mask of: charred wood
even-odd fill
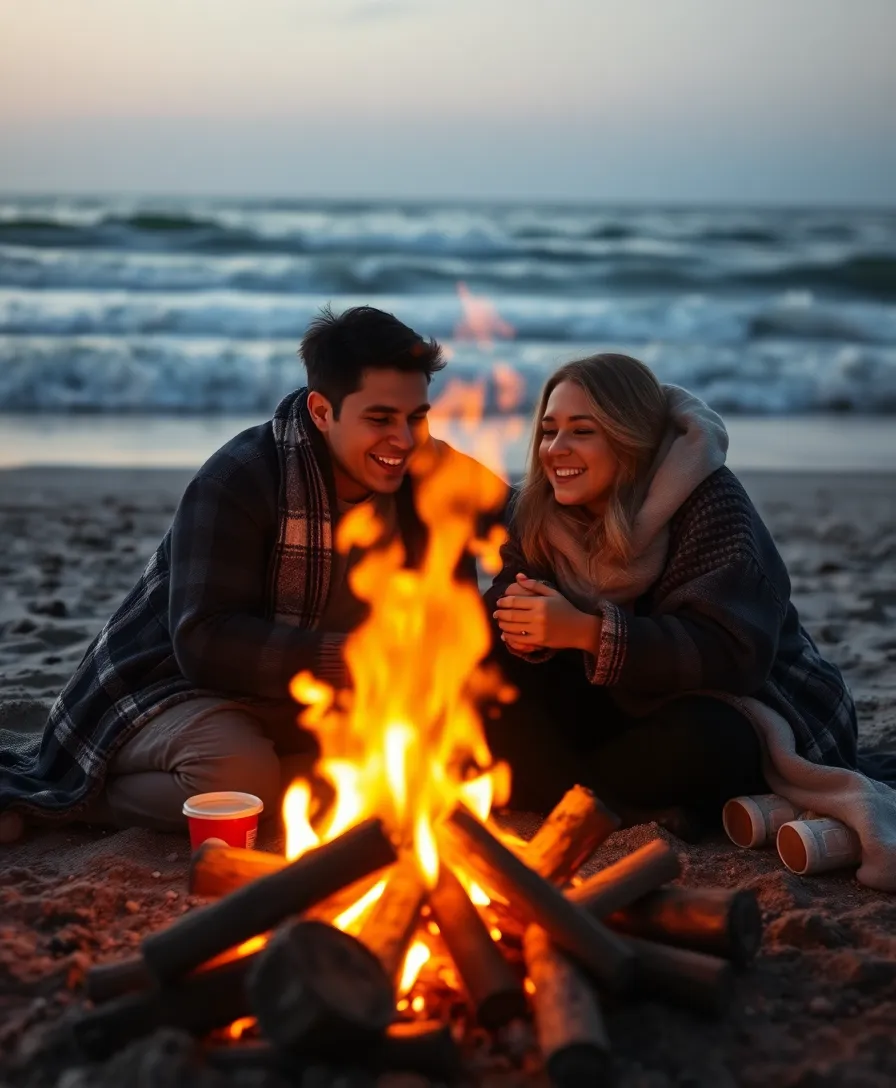
[[[446,864],[442,864],[437,886],[430,894],[429,903],[432,914],[466,991],[478,1023],[489,1029],[496,1029],[524,1015],[527,1010],[525,995],[520,982],[492,938],[482,918],[458,879]]]
[[[145,939],[142,945],[143,955],[153,975],[162,983],[177,979],[216,955],[276,926],[289,915],[298,914],[350,883],[395,861],[396,855],[379,819],[370,819],[358,825],[332,841],[309,852],[297,860],[238,889],[216,902],[187,914],[168,928]]]

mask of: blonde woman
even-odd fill
[[[728,437],[720,417],[683,388],[661,385],[646,365],[626,355],[600,354],[562,366],[547,382],[538,409],[529,468],[515,502],[503,569],[485,598],[500,638],[497,654],[522,694],[490,727],[489,740],[496,755],[510,760],[514,769],[514,806],[545,810],[569,784],[584,781],[625,812],[685,806],[690,814],[713,815],[730,795],[764,790],[760,743],[751,724],[730,699],[749,695],[778,711],[792,728],[798,753],[813,762],[853,767],[856,759],[857,728],[853,701],[837,669],[819,655],[791,603],[788,573],[770,535],[740,482],[725,465]]]

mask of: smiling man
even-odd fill
[[[347,576],[360,555],[338,553],[333,545],[339,518],[360,503],[374,504],[384,526],[383,544],[400,536],[410,565],[420,560],[426,533],[414,510],[412,458],[432,441],[428,429],[428,385],[444,364],[439,344],[425,340],[390,314],[362,306],[337,316],[327,309],[310,325],[301,347],[309,385],[285,397],[269,422],[242,432],[212,456],[187,486],[171,527],[139,581],[88,650],[77,671],[55,703],[38,749],[0,768],[0,809],[11,806],[36,814],[172,830],[183,828],[182,805],[192,794],[228,789],[259,795],[269,814],[278,808],[282,757],[300,754],[310,739],[296,727],[296,707],[287,694],[291,678],[305,668],[338,687],[347,683],[343,653],[346,636],[366,615],[366,606],[352,595]]]

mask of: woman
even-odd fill
[[[674,806],[685,806],[691,817],[716,817],[724,801],[735,794],[765,791],[761,747],[752,724],[735,704],[738,697],[751,696],[787,719],[799,754],[816,763],[855,767],[857,730],[853,701],[837,669],[822,658],[801,625],[791,600],[788,574],[770,535],[739,481],[725,466],[727,435],[721,419],[696,397],[674,386],[662,386],[645,364],[625,355],[601,354],[564,365],[548,380],[538,409],[529,470],[515,502],[503,568],[485,598],[501,641],[497,654],[521,695],[488,729],[493,752],[514,767],[514,807],[545,810],[575,781],[586,783],[631,820]]]

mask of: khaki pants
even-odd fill
[[[288,755],[281,761],[275,740],[277,728],[272,729],[263,712],[234,701],[208,697],[187,700],[159,713],[119,750],[112,760],[102,794],[80,818],[88,822],[104,823],[122,827],[142,826],[161,831],[182,831],[187,827],[182,812],[184,801],[194,794],[224,790],[242,791],[258,796],[264,804],[264,816],[273,816],[279,811],[281,786],[310,767],[309,753]],[[294,734],[297,741],[302,733],[296,728]]]

